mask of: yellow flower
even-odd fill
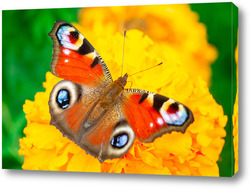
[[[233,134],[234,138],[233,140],[234,146],[234,150],[235,166],[235,174],[238,170],[238,131],[239,133],[238,128],[238,44],[237,44],[235,52],[235,57],[237,69],[236,71],[237,79],[237,89],[235,101],[234,107],[233,120]]]
[[[162,49],[162,53],[172,52],[175,53],[179,60],[179,63],[185,68],[186,72],[190,73],[190,77],[194,76],[194,79],[197,75],[209,83],[211,72],[210,64],[214,62],[217,57],[217,52],[216,48],[207,42],[207,37],[206,28],[204,24],[198,22],[199,18],[197,13],[191,11],[189,5],[181,4],[178,5],[161,5],[139,6],[106,7],[85,8],[80,12],[79,19],[80,24],[84,29],[85,36],[91,41],[96,41],[100,37],[112,36],[118,32],[123,33],[124,29],[130,30],[135,29],[142,31],[154,41],[163,46]],[[171,61],[168,57],[166,61]],[[129,45],[126,45],[129,49]]]
[[[73,142],[63,136],[55,127],[50,125],[50,117],[48,105],[49,95],[53,87],[60,79],[54,76],[49,71],[46,75],[46,81],[44,84],[45,92],[37,93],[33,102],[27,100],[24,106],[24,111],[26,114],[27,126],[24,130],[26,137],[20,139],[20,149],[19,154],[24,156],[24,160],[23,169],[48,170],[98,172],[125,173],[182,175],[219,176],[219,172],[217,161],[223,147],[226,133],[224,127],[227,121],[227,116],[224,115],[222,107],[216,103],[209,91],[207,84],[201,77],[195,77],[187,71],[185,66],[181,62],[182,60],[177,52],[169,46],[165,45],[153,40],[147,35],[139,30],[133,29],[127,31],[126,44],[125,48],[124,71],[130,74],[147,68],[160,62],[165,62],[162,65],[148,71],[133,76],[128,79],[134,83],[132,87],[156,92],[174,99],[188,106],[193,111],[195,122],[190,125],[185,134],[174,132],[170,134],[166,134],[151,143],[141,143],[137,138],[128,153],[120,159],[105,160],[102,164],[95,158],[87,153]],[[113,35],[100,36],[93,41],[90,41],[101,55],[107,64],[114,79],[116,79],[120,76],[122,57],[123,35],[117,32]],[[86,29],[78,25],[75,26],[84,34]]]

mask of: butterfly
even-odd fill
[[[107,66],[98,53],[84,36],[71,24],[63,21],[57,21],[49,35],[53,41],[53,52],[51,65],[51,70],[54,75],[64,79],[56,84],[51,92],[49,100],[49,106],[51,117],[51,124],[61,131],[63,135],[76,143],[89,154],[93,155],[101,162],[107,159],[119,158],[123,156],[128,152],[136,137],[142,142],[153,142],[156,138],[161,136],[166,133],[170,133],[176,131],[184,133],[186,129],[194,120],[193,115],[189,108],[178,102],[162,95],[139,89],[124,89],[127,83],[128,73],[114,81],[113,80]]]

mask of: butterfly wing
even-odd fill
[[[88,153],[98,158],[100,162],[101,162],[107,159],[119,158],[126,154],[133,142],[135,137],[134,133],[121,111],[121,99],[112,107],[103,111],[102,107],[99,107],[100,100],[98,98],[102,92],[84,85],[81,85],[67,80],[63,80],[56,84],[51,93],[49,103],[51,118],[51,124],[56,126],[64,135],[76,143]],[[94,108],[96,113],[100,112],[100,116],[92,113]]]
[[[50,95],[49,105],[51,117],[51,124],[56,126],[62,133],[77,144],[87,152],[96,157],[102,162],[106,159],[118,158],[124,155],[128,151],[134,140],[135,136],[133,131],[121,113],[120,102],[119,100],[112,108],[102,109],[102,95],[108,85],[112,80],[110,73],[105,63],[93,47],[75,27],[68,23],[60,21],[56,22],[52,30],[49,34],[53,41],[53,58],[51,64],[51,69],[53,74],[66,79],[57,83],[54,87]]]
[[[126,154],[132,145],[135,138],[134,132],[126,120],[121,112],[120,104],[116,104],[113,108],[108,111],[103,118],[96,122],[94,126],[85,130],[79,143],[79,146],[83,148],[88,153],[98,158],[100,162],[102,162],[107,159],[119,158]]]
[[[81,136],[81,129],[82,125],[92,107],[97,103],[98,99],[101,94],[101,90],[98,90],[89,86],[79,84],[66,80],[62,80],[55,85],[50,95],[49,104],[50,113],[51,117],[51,124],[57,127],[63,134],[65,136],[76,142],[78,141]]]
[[[78,83],[87,85],[106,84],[112,82],[112,79],[109,71],[106,65],[98,53],[88,41],[74,26],[69,23],[62,21],[57,21],[54,25],[53,29],[49,34],[53,41],[53,56],[51,64],[51,69],[53,74],[60,77],[70,81]]]
[[[164,96],[146,91],[137,89],[126,89],[124,92],[124,102],[122,108],[128,122],[132,128],[136,136],[140,141],[145,142],[152,142],[156,138],[166,133],[171,133],[172,131],[176,131],[184,133],[186,129],[194,120],[193,115],[189,108],[174,100]]]
[[[102,92],[112,80],[110,73],[105,63],[93,47],[81,33],[71,24],[63,21],[57,21],[49,34],[53,41],[53,55],[51,65],[51,69],[53,74],[65,79],[65,80],[56,84],[50,95],[50,99],[49,104],[51,116],[51,124],[55,125],[62,133],[74,141],[78,140],[81,134],[81,125],[88,113],[98,100]]]

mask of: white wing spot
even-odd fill
[[[164,123],[163,119],[159,117],[157,119],[157,123],[162,126]]]
[[[70,54],[70,50],[66,49],[64,49],[63,52],[64,54],[69,55]]]

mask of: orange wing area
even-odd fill
[[[95,102],[92,97],[90,102],[84,102],[87,100],[85,99],[90,100],[88,94],[83,94],[81,99],[73,105],[70,107],[64,110],[59,109],[54,107],[50,107],[51,117],[51,125],[55,125],[63,134],[65,136],[66,136],[72,140],[77,143],[77,142],[81,136],[82,123],[86,116],[88,112],[91,108]],[[89,95],[94,96],[94,92]]]
[[[81,124],[86,113],[86,109],[85,111],[82,107],[83,106],[82,103],[78,103],[74,105],[64,113],[65,117],[65,121],[66,121],[69,127],[69,129],[70,129],[76,133],[80,130],[81,126]]]
[[[120,147],[121,148],[116,148],[112,147],[111,142],[112,138],[116,136],[120,133],[120,134],[126,132],[129,127],[132,132],[132,130],[123,119],[120,108],[120,105],[115,105],[115,106],[93,125],[87,128],[86,129],[83,133],[82,137],[79,143],[79,146],[84,149],[88,153],[92,154],[93,156],[98,158],[100,162],[104,161],[106,159],[110,159],[122,157],[125,153],[126,154],[132,144],[134,139],[133,136],[135,135],[129,135],[128,133],[128,141],[125,145]]]
[[[139,93],[133,93],[133,90],[125,90],[125,98],[123,106],[123,111],[126,117],[128,122],[133,130],[136,136],[140,141],[145,142],[152,142],[156,138],[166,133],[170,133],[173,131],[178,131],[184,133],[189,124],[193,122],[193,117],[192,113],[188,108],[181,104],[173,100],[163,96],[153,93],[149,94],[147,91],[139,90],[138,89]]]
[[[128,121],[130,125],[134,131],[136,136],[142,141],[146,141],[155,133],[161,130],[162,129],[162,125],[157,122],[157,120],[163,120],[161,116],[158,112],[154,110],[152,104],[148,101],[146,100],[139,105],[138,103],[140,98],[141,98],[141,94],[133,94],[135,95],[131,95],[124,105],[124,112]]]
[[[101,65],[99,64],[92,68],[91,69],[91,64],[92,64],[94,60],[91,56],[85,55],[81,55],[73,50],[68,49],[63,47],[60,47],[60,52],[58,55],[58,59],[55,65],[54,70],[55,74],[67,80],[78,83],[87,85],[91,85],[99,82],[103,80],[104,80],[104,74]]]
[[[105,146],[110,142],[110,138],[113,131],[113,127],[115,126],[116,122],[111,122],[109,123],[105,121],[101,121],[103,122],[97,124],[98,126],[99,127],[95,127],[93,130],[91,129],[90,128],[91,132],[87,131],[89,132],[84,133],[82,139],[81,138],[83,144],[89,143],[90,145],[89,149],[92,146],[97,146],[101,148],[102,145]]]
[[[112,109],[103,115],[102,115],[96,120],[94,124],[86,129],[87,132],[83,133],[82,140],[84,142],[88,141],[87,142],[93,145],[98,145],[100,146],[107,142],[109,142],[110,138],[111,135],[115,126],[119,121],[121,118],[120,107],[119,105],[115,105]]]

